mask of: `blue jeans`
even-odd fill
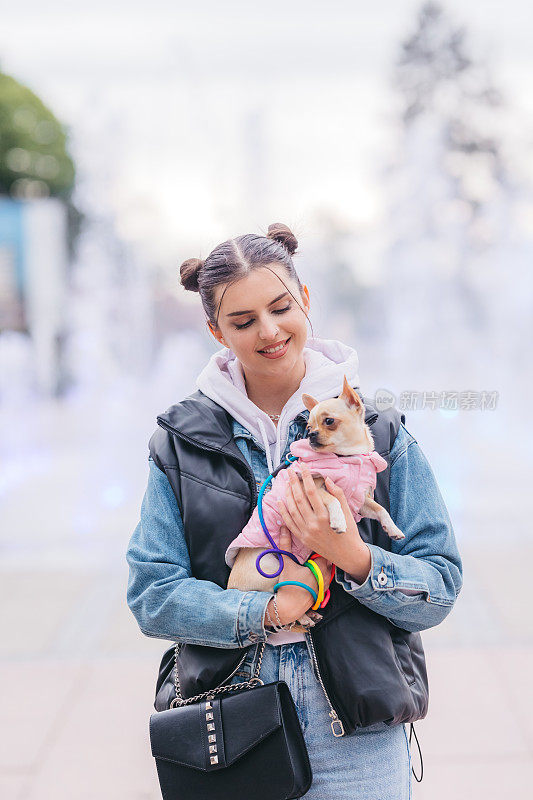
[[[260,677],[266,683],[282,680],[288,685],[295,703],[309,754],[313,775],[312,788],[303,796],[308,800],[411,800],[411,759],[404,725],[388,726],[383,722],[359,730],[352,736],[334,737],[330,726],[329,707],[320,684],[315,675],[313,664],[306,641],[277,646],[266,644],[261,666]],[[251,647],[243,664],[230,683],[238,683],[246,680],[255,666],[258,649]]]

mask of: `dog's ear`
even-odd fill
[[[364,413],[364,407],[359,395],[355,391],[348,383],[346,376],[344,375],[343,390],[340,396],[349,408],[354,410],[359,413]]]
[[[314,398],[307,394],[303,394],[302,396],[302,400],[307,410],[310,411],[318,404],[318,401],[314,399]]]

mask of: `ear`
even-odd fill
[[[310,306],[310,300],[309,291],[307,285],[304,284],[302,290],[302,296],[304,307],[306,313],[309,312]]]
[[[223,337],[219,329],[214,329],[210,321],[207,321],[207,324],[210,331],[214,338],[221,344],[225,346],[227,346]]]
[[[318,403],[318,401],[313,398],[309,395],[307,394],[303,394],[302,396],[302,400],[307,410],[311,411]]]
[[[349,408],[354,410],[359,413],[364,412],[363,404],[359,396],[348,383],[346,376],[344,376],[343,386],[343,390],[340,396]]]

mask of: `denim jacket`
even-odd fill
[[[182,522],[176,500],[166,476],[150,458],[148,484],[142,503],[140,520],[130,540],[127,557],[130,570],[127,594],[128,604],[145,636],[224,648],[242,647],[266,639],[268,634],[263,623],[266,606],[272,596],[271,592],[226,590],[212,582],[193,578]],[[371,567],[368,577],[361,585],[337,566],[334,580],[361,603],[407,631],[421,631],[439,624],[449,613],[462,586],[462,565],[449,515],[430,466],[414,437],[401,425],[390,454],[390,515],[406,537],[401,541],[392,541],[390,552],[370,544]],[[268,474],[264,448],[244,427],[233,420],[233,436],[239,448],[251,465],[259,487]],[[304,432],[304,423],[296,419],[290,426],[284,456],[288,452],[290,444]]]

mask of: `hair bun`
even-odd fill
[[[187,290],[198,292],[199,290],[198,277],[199,272],[205,262],[196,258],[192,258],[183,262],[180,267],[180,281],[182,286]]]
[[[274,223],[268,226],[267,238],[277,241],[285,247],[291,256],[295,253],[298,245],[298,242],[295,236],[287,226],[281,223]]]

